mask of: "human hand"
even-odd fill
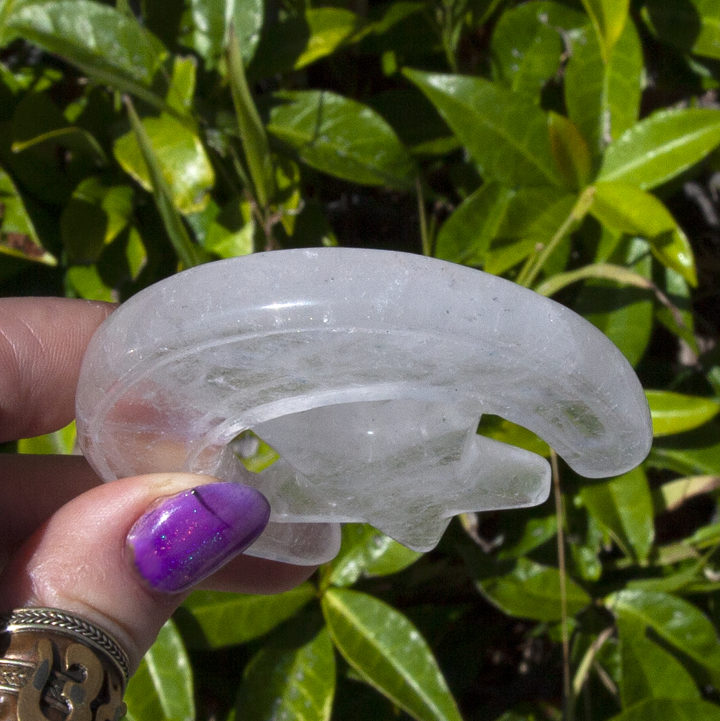
[[[134,670],[163,624],[198,581],[205,588],[252,593],[272,593],[286,590],[306,579],[314,569],[237,555],[259,535],[267,520],[267,503],[258,491],[236,484],[223,484],[213,478],[182,473],[152,474],[102,484],[81,456],[36,456],[0,454],[0,500],[3,510],[0,539],[0,614],[22,607],[53,607],[77,615],[110,632],[128,654],[130,671]],[[75,391],[83,353],[94,330],[112,310],[111,305],[70,299],[0,298],[0,442],[57,431],[73,418]]]

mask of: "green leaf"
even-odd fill
[[[652,188],[671,179],[701,160],[720,143],[720,111],[700,108],[660,110],[642,120],[626,131],[607,147],[598,177],[599,181],[629,183],[644,189]]]
[[[551,147],[554,159],[561,174],[569,187],[578,190],[583,188],[589,180],[591,171],[591,158],[587,143],[573,122],[561,115],[551,112],[549,116],[549,131]]]
[[[720,475],[720,424],[713,421],[692,431],[667,437],[662,437],[654,441],[649,458],[650,463],[657,467],[670,469],[682,474],[690,475],[697,474]]]
[[[142,120],[142,125],[164,181],[168,187],[173,205],[179,211],[185,214],[200,211],[206,204],[215,180],[214,171],[199,137],[180,121],[168,115],[156,117],[149,117]],[[114,154],[123,169],[147,190],[152,191],[154,186],[152,173],[145,159],[137,134],[132,131],[119,138],[114,145]]]
[[[0,254],[5,254],[49,265],[56,265],[57,259],[43,248],[32,220],[16,187],[9,175],[0,168]]]
[[[657,698],[655,699],[648,699],[637,704],[612,717],[609,721],[647,721],[651,719],[662,719],[662,721],[714,721],[720,721],[720,707],[706,701],[690,699]]]
[[[654,539],[654,518],[652,498],[645,472],[639,467],[621,476],[583,486],[580,492],[580,497],[584,505],[599,525],[611,535],[625,555],[643,563],[647,561]]]
[[[633,185],[621,182],[601,182],[596,184],[590,213],[611,230],[632,235],[643,236],[650,241],[653,254],[665,265],[680,273],[685,280],[693,286],[697,286],[697,278],[692,248],[687,237],[663,203],[654,196],[641,190]]]
[[[335,663],[333,647],[327,629],[323,629],[302,644],[276,643],[267,644],[254,656],[246,667],[236,702],[236,718],[257,721],[278,721],[282,719],[302,721],[329,721],[331,717],[335,683]]]
[[[345,659],[363,679],[418,721],[462,721],[459,711],[428,645],[414,626],[404,615],[372,596],[346,589],[329,589],[322,598],[322,609],[333,641]]]
[[[616,139],[635,124],[639,115],[644,67],[641,42],[632,19],[628,18],[624,30],[610,53],[608,61],[604,62],[596,34],[586,31],[572,46],[572,52],[565,71],[564,91],[568,114],[588,142],[593,156],[601,153],[607,144]]]
[[[448,261],[470,265],[482,265],[487,250],[492,240],[497,234],[515,192],[496,183],[488,183],[483,185],[462,202],[442,225],[436,239],[435,256]]]
[[[686,53],[690,52],[711,58],[720,59],[720,17],[717,0],[685,0],[671,3],[664,0],[646,0],[643,9],[643,17],[653,31],[662,41],[670,44]]]
[[[7,14],[6,29],[54,54],[61,56],[95,78],[114,87],[134,93],[157,106],[162,106],[162,101],[149,90],[156,72],[167,54],[161,42],[139,24],[135,18],[110,6],[88,0],[57,0],[53,2],[18,3],[15,10]]]
[[[108,186],[98,175],[85,178],[75,189],[71,200],[64,208],[60,221],[61,236],[63,240],[63,246],[73,262],[82,263],[96,262],[105,246],[114,240],[130,221],[133,209],[133,189],[126,185],[118,185]]]
[[[253,76],[266,77],[291,70],[298,70],[322,58],[335,53],[343,47],[360,39],[370,27],[365,27],[362,17],[347,9],[339,7],[316,7],[306,9],[302,14],[290,16],[271,26],[267,26],[250,70]]]
[[[183,38],[183,43],[196,51],[203,59],[208,70],[216,68],[225,50],[231,25],[239,39],[244,63],[249,63],[259,42],[264,16],[264,0],[228,0],[221,2],[214,0],[189,0],[191,26]]]
[[[180,635],[171,619],[162,628],[155,642],[143,659],[136,673],[129,682],[124,699],[127,706],[127,721],[157,721],[164,718],[173,721],[195,721],[195,711],[192,669]]]
[[[340,586],[347,586],[353,584],[362,576],[380,576],[392,574],[404,569],[420,558],[422,554],[407,548],[368,525],[360,524],[343,524],[342,533],[342,546],[339,554],[331,563],[328,569],[328,583]]]
[[[563,52],[563,42],[577,34],[578,30],[588,23],[583,13],[556,2],[544,1],[532,2],[509,8],[501,14],[493,31],[490,46],[494,77],[514,91],[526,94],[529,101],[539,102],[541,88],[558,72]]]
[[[164,176],[170,161],[178,161],[175,166],[182,168],[184,164],[182,160],[191,161],[191,155],[180,152],[176,157],[164,153],[163,162],[157,157],[151,138],[144,125],[137,115],[130,99],[126,97],[126,103],[133,130],[134,137],[126,135],[116,141],[114,149],[118,161],[122,165],[142,183],[144,178],[153,192],[155,201],[169,237],[181,262],[187,268],[197,265],[203,259],[200,250],[191,239],[175,204],[173,189]],[[168,129],[167,125],[163,126],[161,118],[149,118],[151,128]],[[169,143],[171,148],[177,140],[161,133],[160,138]],[[182,187],[187,179],[172,178],[176,183],[176,190]],[[188,170],[192,176],[193,168],[188,166]],[[192,136],[193,144],[196,136]],[[163,150],[162,144],[159,149]]]
[[[269,133],[295,150],[301,160],[315,169],[346,180],[365,185],[383,185],[407,190],[414,182],[415,166],[411,157],[390,126],[368,106],[330,92],[322,91],[289,91],[277,93],[273,96],[277,104],[272,107],[267,128]]]
[[[556,170],[550,145],[546,116],[539,108],[528,105],[527,100],[523,95],[516,94],[482,78],[457,75],[432,74],[406,69],[403,73],[423,91],[479,165],[481,173],[486,181],[495,180],[510,187],[527,186],[562,185],[562,180]]]
[[[650,698],[679,699],[700,699],[700,693],[692,677],[675,657],[647,637],[644,624],[620,617],[618,627],[620,643],[622,670],[620,688],[623,707],[626,708]]]
[[[650,629],[668,644],[710,672],[716,684],[720,677],[720,646],[714,626],[696,607],[684,600],[666,593],[633,589],[626,589],[610,595],[605,600],[605,606],[619,617],[620,622],[637,625]]]
[[[628,16],[629,0],[581,0],[591,19],[601,45],[603,53],[603,57],[607,60],[625,25]]]
[[[307,582],[286,592],[273,595],[244,595],[231,593],[207,591],[196,591],[189,596],[182,608],[190,613],[192,617],[185,634],[192,646],[217,648],[244,643],[265,634],[292,616],[313,598],[315,594],[313,586]]]
[[[560,572],[555,568],[544,566],[526,558],[520,558],[512,564],[497,564],[488,576],[479,576],[476,581],[477,587],[488,600],[508,615],[548,622],[561,620],[562,613]],[[568,615],[572,616],[587,607],[591,601],[589,595],[568,576],[565,580]],[[505,569],[504,573],[497,572]]]
[[[659,511],[676,510],[687,500],[695,496],[709,493],[720,487],[720,477],[709,475],[683,477],[664,483],[653,492],[653,500],[656,507]]]
[[[650,279],[652,274],[652,258],[648,252],[649,244],[639,237],[623,242],[610,257],[617,263],[598,263],[565,273],[552,276],[534,290],[543,294],[548,290],[556,291],[569,281],[587,278],[576,298],[573,309],[595,325],[617,345],[632,365],[636,365],[646,352],[653,330],[653,297],[654,287]]]
[[[720,400],[704,397],[685,395],[668,391],[652,390],[647,390],[646,394],[650,407],[653,425],[653,436],[661,436],[682,433],[699,427],[714,418],[720,411]]]
[[[89,265],[87,266],[74,266],[69,268],[65,276],[65,283],[68,290],[68,295],[82,298],[90,300],[96,300],[108,302],[117,302],[117,298],[112,287],[109,286],[100,275],[97,265]]]
[[[274,195],[274,176],[267,136],[248,86],[241,55],[240,42],[235,33],[231,31],[227,52],[227,67],[238,129],[254,189],[254,196],[262,208],[266,208]]]
[[[17,441],[17,453],[32,454],[70,454],[74,451],[77,434],[74,420],[63,428],[51,433],[31,438],[21,439]]]

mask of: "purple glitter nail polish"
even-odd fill
[[[170,593],[186,590],[219,568],[233,556],[245,549],[258,537],[267,524],[270,511],[268,502],[260,492],[253,488],[234,483],[214,483],[190,489],[167,499],[141,517],[133,526],[127,538],[137,570],[154,590]]]

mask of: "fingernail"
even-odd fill
[[[249,546],[260,534],[268,523],[270,508],[264,496],[256,489],[239,484],[218,482],[193,488],[168,498],[139,518],[128,534],[127,539],[138,572],[154,590],[171,593],[186,590],[218,569],[234,556]]]

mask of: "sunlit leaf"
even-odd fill
[[[629,0],[581,0],[591,19],[603,50],[603,56],[607,59],[621,34],[628,16]]]
[[[364,33],[364,21],[359,15],[344,7],[312,7],[297,15],[292,15],[267,29],[251,67],[252,74],[264,77],[278,73],[302,68],[337,51],[345,45],[360,39]]]
[[[638,625],[651,630],[672,647],[709,671],[715,681],[720,680],[720,644],[714,626],[706,616],[692,604],[671,594],[633,589],[626,589],[612,594],[605,599],[605,606],[621,618],[621,623]]]
[[[699,161],[720,143],[720,111],[700,108],[660,110],[637,123],[609,145],[605,153],[598,177],[599,181],[629,183],[648,190],[674,177]]]
[[[661,262],[679,273],[692,285],[697,285],[697,280],[693,250],[687,237],[663,203],[653,195],[645,192],[633,185],[622,182],[602,182],[595,185],[593,202],[589,210],[601,223],[611,230],[632,235],[643,236],[649,240],[654,254]]]
[[[335,664],[333,647],[327,629],[323,628],[312,637],[301,644],[281,643],[272,643],[262,647],[251,660],[245,670],[242,683],[239,689],[236,706],[238,719],[251,719],[255,721],[278,721],[282,719],[302,721],[330,721],[335,687]]]
[[[420,558],[423,554],[409,549],[373,528],[362,524],[344,524],[342,531],[342,544],[340,552],[330,565],[327,581],[331,584],[341,586],[353,585],[361,576],[380,576],[395,573],[407,567]]]
[[[458,709],[429,647],[418,631],[404,615],[376,598],[359,592],[346,589],[329,589],[323,597],[322,608],[333,641],[345,659],[365,681],[373,686],[418,721],[462,721]]]
[[[9,175],[0,168],[0,253],[11,255],[21,258],[49,265],[55,265],[57,261],[54,256],[43,248],[32,220],[16,187]]]
[[[204,60],[207,69],[211,70],[217,66],[225,50],[230,27],[232,26],[239,40],[243,61],[247,64],[252,57],[258,44],[264,16],[264,0],[227,0],[220,2],[213,0],[189,0],[191,26],[183,39],[184,43],[195,50]]]
[[[283,593],[271,595],[256,595],[206,591],[197,591],[190,595],[182,607],[192,615],[193,621],[186,634],[193,646],[217,648],[244,643],[265,634],[292,616],[313,598],[315,592],[311,584],[305,583]]]
[[[127,721],[157,721],[161,719],[176,721],[195,721],[195,710],[192,669],[180,636],[173,622],[169,620],[161,630],[155,642],[145,656],[127,688],[124,700],[127,705]]]
[[[276,104],[272,107],[267,128],[269,133],[295,150],[301,161],[325,173],[360,184],[388,186],[407,189],[414,182],[415,168],[413,160],[390,126],[369,107],[355,101],[327,91],[287,91],[274,94]]]
[[[162,106],[162,100],[150,90],[153,79],[167,52],[161,43],[134,18],[108,5],[88,0],[57,0],[53,2],[18,3],[15,10],[7,13],[5,30],[66,59],[100,81],[134,93],[157,106]]]
[[[667,391],[655,390],[647,390],[646,394],[651,410],[654,436],[662,436],[685,432],[698,427],[708,422],[720,412],[720,400],[712,398],[686,395]]]
[[[594,155],[600,153],[608,143],[618,138],[636,122],[639,114],[644,64],[641,43],[632,19],[628,18],[622,33],[610,53],[608,60],[604,62],[596,33],[588,31],[581,35],[572,45],[572,52],[566,68],[564,85],[565,99],[569,115],[586,139]]]
[[[515,91],[527,94],[529,102],[538,102],[541,88],[558,72],[565,41],[575,36],[580,28],[587,24],[587,17],[581,12],[558,2],[543,0],[507,8],[500,16],[492,32],[490,48],[495,78]]]
[[[525,186],[560,185],[562,181],[556,169],[551,150],[546,117],[540,109],[528,105],[526,98],[479,77],[425,73],[407,69],[404,74],[423,91],[479,165],[482,174],[486,180],[495,180],[510,187]]]
[[[63,428],[51,433],[40,436],[18,440],[17,445],[17,452],[28,454],[68,454],[72,453],[75,447],[76,437],[76,429],[74,421]]]

